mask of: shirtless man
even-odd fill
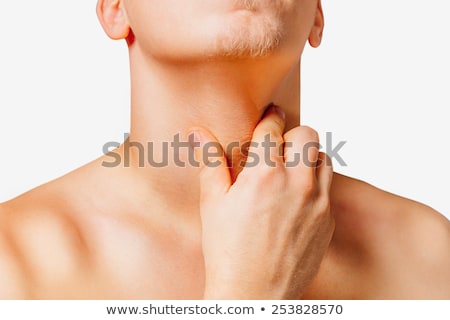
[[[447,219],[429,207],[382,191],[363,182],[333,173],[328,159],[317,150],[318,137],[314,130],[299,125],[300,56],[307,41],[315,48],[320,44],[324,21],[319,0],[200,1],[170,0],[163,1],[99,0],[97,10],[100,21],[107,34],[114,39],[126,39],[130,54],[132,101],[130,140],[110,153],[60,178],[0,205],[0,298],[72,299],[285,299],[289,298],[336,299],[393,299],[450,298],[450,225]],[[142,160],[140,147],[152,142],[152,160],[164,160],[164,142],[173,142],[176,134],[185,142],[191,135],[190,147],[168,150],[168,164],[162,168]],[[247,156],[238,149],[227,149],[232,144],[244,145],[253,140],[248,153],[270,160],[243,167]],[[210,160],[204,147],[212,142],[230,152],[218,153]],[[288,167],[295,154],[307,150],[307,160]],[[261,147],[268,133],[278,148],[265,149]],[[190,161],[192,150],[201,167]],[[266,108],[272,101],[281,107]]]

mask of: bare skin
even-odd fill
[[[295,209],[293,218],[316,217],[313,225],[299,223],[299,233],[294,229],[272,240],[291,238],[289,250],[298,245],[299,251],[280,257],[276,249],[269,254],[259,249],[273,239],[255,232],[252,250],[244,257],[253,257],[253,264],[229,254],[226,258],[215,253],[225,248],[214,225],[223,222],[236,224],[224,226],[223,230],[250,230],[259,222],[270,231],[286,222],[285,215],[273,220],[273,229],[255,216],[255,224],[242,225],[236,218],[236,210],[221,195],[205,201],[202,193],[220,184],[221,179],[201,179],[204,169],[174,166],[172,153],[168,167],[137,166],[139,156],[131,152],[131,166],[104,167],[111,157],[104,156],[65,176],[0,205],[0,298],[77,299],[159,299],[258,298],[356,299],[450,298],[450,224],[446,218],[424,205],[387,193],[360,181],[334,174],[330,190],[326,187],[332,179],[320,179],[320,169],[314,169],[315,176],[302,185],[275,188],[269,183],[261,183],[261,194],[274,194],[273,198],[266,196],[271,209],[266,212],[273,217],[287,205]],[[204,1],[181,1],[175,0],[138,2],[114,0],[99,0],[98,15],[106,32],[112,39],[126,39],[130,50],[132,95],[130,140],[143,143],[155,142],[155,150],[179,132],[185,139],[195,126],[225,147],[232,142],[248,142],[266,121],[267,132],[277,132],[283,141],[317,141],[312,130],[299,126],[300,57],[306,40],[314,47],[319,46],[323,25],[320,3],[315,0],[255,1],[256,8],[228,8],[230,1],[215,1],[204,7]],[[234,165],[229,171],[229,181],[239,181],[243,174],[256,179],[264,178],[258,170],[250,174],[237,165],[243,158],[242,154],[226,153],[227,160]],[[286,112],[286,123],[280,126],[280,118],[263,116],[266,107],[272,100]],[[303,196],[291,202],[277,201],[278,194],[288,197],[292,190]],[[307,274],[299,280],[294,277],[292,266],[297,264]],[[231,219],[218,222],[207,217],[218,217],[225,207]],[[277,274],[261,266],[278,263],[284,272]],[[249,191],[255,198],[258,194],[244,183],[233,196]],[[291,181],[305,178],[304,171],[288,173]],[[248,241],[230,250],[243,256]],[[317,192],[321,197],[306,192],[314,181]],[[257,199],[243,204],[259,208],[262,202]],[[303,232],[311,236],[303,241],[293,236]],[[223,241],[236,236],[235,232],[224,232]],[[163,21],[171,21],[175,12],[178,24],[165,25]],[[114,151],[123,158],[125,146]],[[226,264],[241,264],[237,272]],[[301,136],[302,129],[310,133],[309,139]],[[228,30],[230,18],[237,30]],[[268,273],[275,281],[264,279]],[[239,280],[251,278],[245,285]],[[251,30],[265,30],[262,35]]]
[[[123,172],[102,168],[100,159],[72,173],[1,205],[2,298],[74,299],[203,299],[205,276],[200,230],[200,217],[195,221],[173,221],[173,216],[156,207],[143,219],[137,218],[135,212],[140,209],[132,199],[123,195],[123,190],[134,187],[125,181]],[[448,221],[432,209],[417,203],[382,191],[362,182],[335,173],[331,193],[331,204],[336,223],[335,233],[317,276],[301,298],[316,299],[398,299],[449,298],[449,259],[448,252],[450,233]],[[95,186],[88,181],[96,181]],[[116,183],[120,177],[122,182]]]

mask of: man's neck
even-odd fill
[[[236,144],[240,147],[250,140],[255,127],[260,120],[268,104],[272,102],[282,107],[287,116],[287,129],[299,125],[300,111],[300,74],[299,62],[289,63],[282,57],[249,61],[203,61],[202,63],[182,64],[177,65],[155,61],[131,51],[131,69],[132,103],[131,126],[129,141],[132,146],[138,143],[145,147],[145,161],[140,163],[139,149],[131,146],[131,163],[138,171],[138,177],[146,181],[151,190],[157,190],[157,197],[162,201],[178,207],[177,210],[198,211],[198,169],[191,165],[187,143],[177,143],[177,141],[187,142],[191,127],[201,127],[207,129],[214,135],[226,151]],[[240,169],[239,163],[246,158],[239,148],[233,148],[233,152],[227,152],[228,161],[233,164],[230,172],[235,178]],[[168,145],[168,156],[164,157],[164,144]],[[163,163],[157,167],[149,162]]]

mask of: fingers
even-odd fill
[[[333,169],[332,160],[325,153],[319,152],[319,158],[316,171],[317,178],[319,185],[319,195],[328,197],[329,193],[330,193],[333,175]]]
[[[258,167],[272,167],[285,168],[299,187],[307,193],[313,192],[327,197],[330,191],[333,172],[331,161],[325,154],[319,152],[320,147],[318,133],[309,127],[305,126],[296,127],[283,135],[285,124],[283,112],[277,107],[270,107],[255,129],[249,151],[257,155],[259,160],[264,160],[265,163],[259,163]],[[203,128],[195,128],[190,131],[195,144],[195,157],[201,168],[200,177],[201,195],[202,199],[216,199],[228,192],[233,182],[223,148],[214,136]],[[255,172],[247,173],[253,176]]]
[[[272,105],[266,112],[254,131],[249,150],[249,154],[251,153],[257,156],[258,159],[264,159],[264,165],[272,167],[277,166],[282,164],[284,160],[282,147],[283,143],[283,134],[285,126],[285,116],[283,111],[278,107]]]
[[[195,128],[191,130],[190,136],[193,136],[195,155],[196,160],[200,166],[200,178],[201,202],[209,201],[213,201],[228,191],[232,183],[230,173],[225,155],[221,145],[212,134],[201,128]]]
[[[317,132],[309,127],[305,126],[300,126],[291,130],[284,135],[285,144],[284,155],[287,170],[294,171],[294,175],[311,180],[315,177],[317,162],[319,158],[319,138]]]
[[[294,177],[294,183],[301,189],[304,194],[311,194],[318,198],[321,198],[325,204],[329,202],[329,195],[331,187],[333,172],[332,161],[325,153],[319,152],[320,147],[319,138],[317,132],[309,127],[305,126],[300,126],[291,130],[284,135],[285,145],[284,151],[286,170],[292,172],[289,176]]]

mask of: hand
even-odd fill
[[[304,126],[297,127],[283,135],[284,125],[284,118],[277,107],[271,107],[255,129],[252,140],[257,143],[250,147],[249,154],[257,155],[261,162],[255,166],[245,166],[233,184],[224,154],[207,164],[204,158],[205,143],[218,143],[211,134],[201,129],[194,130],[194,140],[201,145],[195,149],[197,159],[202,163],[200,172],[201,188],[201,215],[203,232],[202,236],[206,276],[205,299],[298,299],[315,276],[330,242],[334,229],[334,220],[330,212],[329,195],[333,172],[330,159],[318,151],[318,134],[313,130]],[[277,146],[270,149],[270,154],[261,145],[268,133]],[[307,152],[308,160],[303,157],[302,151]],[[264,156],[271,158],[264,162]],[[301,161],[294,166],[296,159]]]

